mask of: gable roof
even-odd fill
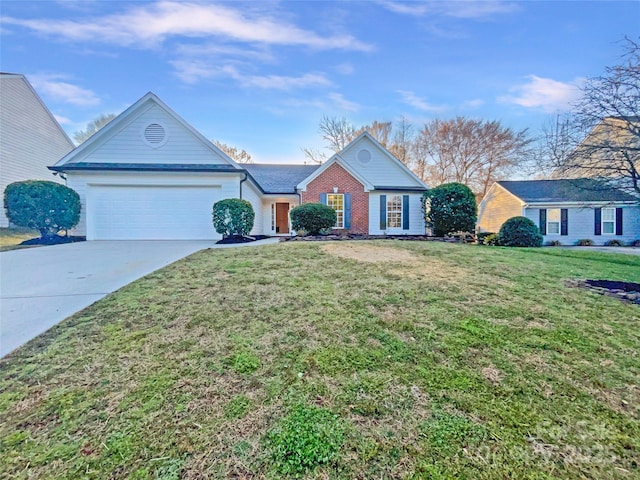
[[[558,179],[556,180],[501,181],[497,183],[506,190],[522,200],[529,203],[595,202],[637,202],[636,198],[619,190],[615,190],[608,187],[604,187],[602,182],[594,179]]]
[[[64,170],[64,168],[60,168],[74,163],[81,164],[81,157],[84,153],[89,152],[94,148],[106,140],[114,133],[125,123],[136,116],[141,111],[150,103],[156,104],[160,108],[174,120],[187,130],[200,142],[215,155],[236,169],[240,169],[235,162],[167,105],[156,95],[152,92],[148,92],[136,102],[119,115],[88,139],[57,162],[54,166],[58,170]]]
[[[243,164],[242,166],[249,174],[262,190],[265,194],[291,194],[296,193],[296,186],[321,166],[319,165],[292,165],[270,164]]]
[[[428,188],[413,172],[395,157],[391,153],[366,131],[353,140],[342,150],[334,155],[306,178],[296,185],[298,189],[304,190],[308,184],[320,175],[332,165],[336,162],[364,186],[365,190],[413,190],[422,191]],[[399,167],[416,185],[411,187],[406,185],[402,186],[396,185],[376,185],[366,178],[366,174],[352,167],[348,161],[344,160],[343,155],[360,143],[362,139],[367,139],[390,161]]]

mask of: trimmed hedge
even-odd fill
[[[523,247],[541,247],[543,242],[543,237],[539,230],[538,226],[531,220],[525,217],[519,216],[508,219],[502,226],[498,234],[498,243],[500,246]]]
[[[231,236],[243,236],[248,235],[253,227],[255,218],[255,213],[250,202],[242,199],[233,198],[219,201],[214,204],[212,214],[214,227],[217,233],[221,233],[224,237]]]
[[[303,230],[311,235],[318,235],[321,231],[329,229],[335,226],[337,219],[336,212],[332,208],[320,203],[307,203],[296,207],[290,211],[290,215],[293,229],[297,231]]]
[[[60,231],[71,229],[79,223],[81,207],[79,195],[72,189],[64,185],[49,181],[33,180],[10,183],[4,190],[4,201],[7,219],[14,225],[31,228],[39,231],[43,239],[48,239],[56,236]]]
[[[439,237],[457,232],[474,232],[477,218],[477,208],[474,194],[467,186],[459,183],[447,183],[429,190],[423,194],[423,204],[426,224],[433,229],[433,234]]]

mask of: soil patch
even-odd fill
[[[268,238],[268,236],[262,235],[258,235],[254,236],[229,236],[222,239],[216,242],[216,244],[230,244],[247,243]]]
[[[40,237],[26,240],[20,243],[20,245],[54,245],[79,242],[87,240],[85,236],[61,236],[57,235],[57,236],[46,238]]]
[[[409,263],[417,260],[417,257],[408,251],[384,246],[376,246],[353,243],[331,243],[321,247],[323,251],[337,257],[370,263],[389,262],[404,262]]]
[[[640,283],[606,280],[594,280],[588,279],[586,280],[573,280],[567,282],[567,286],[572,287],[584,288],[606,295],[615,297],[621,300],[640,305]]]

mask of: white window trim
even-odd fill
[[[603,207],[601,210],[601,235],[607,235],[616,236],[616,208],[612,207]],[[605,211],[612,211],[613,213],[611,221],[605,221]],[[605,232],[605,226],[604,228],[605,223],[611,223],[613,228],[612,227],[612,232]]]
[[[403,224],[403,195],[387,195],[386,216],[386,224],[388,230],[402,230]],[[398,227],[390,227],[389,218],[390,210],[389,206],[392,198],[397,197],[400,199],[399,205],[400,221]],[[395,213],[399,210],[394,210]]]
[[[332,208],[336,211],[336,216],[340,211],[342,214],[342,225],[340,226],[337,225],[338,220],[336,220],[336,225],[332,228],[337,229],[343,229],[345,228],[344,223],[345,225],[345,203],[344,194],[338,193],[327,193],[327,206],[328,206]],[[338,197],[338,196],[342,197],[342,209],[339,210],[332,207],[330,204],[329,198],[333,196],[334,197]]]
[[[556,235],[558,236],[561,235],[561,209],[557,208],[552,208],[554,209],[547,209],[546,235]],[[558,213],[558,219],[557,221],[553,221],[549,220],[550,215],[549,214],[550,211],[554,211],[555,209]],[[550,224],[557,224],[558,228],[557,229],[557,233],[550,233],[550,227],[549,229]]]

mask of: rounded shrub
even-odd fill
[[[483,245],[491,246],[495,246],[498,245],[498,234],[496,233],[490,233],[489,235],[485,236],[482,242]]]
[[[291,210],[290,215],[293,229],[297,231],[303,230],[309,234],[316,235],[322,231],[332,228],[336,223],[337,218],[336,213],[333,209],[323,204],[315,203],[307,203],[296,207]]]
[[[12,224],[37,230],[40,232],[42,238],[52,238],[61,231],[71,229],[79,223],[81,207],[79,195],[72,189],[64,185],[49,181],[33,180],[10,183],[4,190],[4,203],[7,217]]]
[[[477,218],[477,209],[475,196],[468,186],[459,183],[447,183],[429,190],[423,194],[423,202],[426,224],[433,229],[433,234],[439,237],[457,232],[474,232]]]
[[[607,246],[620,247],[624,246],[624,242],[622,240],[616,239],[612,239],[607,241],[606,241],[604,245]]]
[[[255,213],[250,202],[242,199],[232,198],[234,199],[226,199],[216,202],[213,206],[213,224],[216,232],[221,234],[225,237],[232,236],[243,236],[248,235],[253,227],[255,218]]]
[[[579,239],[576,243],[577,246],[592,246],[594,245],[594,241],[590,239],[586,238],[587,239]]]
[[[502,226],[498,234],[498,244],[502,246],[523,247],[538,247],[542,246],[543,238],[536,224],[531,220],[525,217],[520,216],[508,219]]]

